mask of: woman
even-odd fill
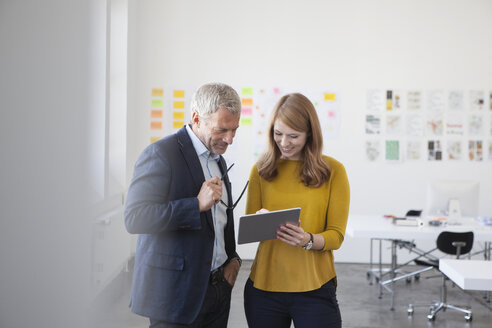
[[[343,242],[349,207],[349,186],[345,170],[341,163],[330,157],[322,155],[322,136],[319,121],[313,104],[302,94],[294,93],[283,96],[274,107],[268,131],[268,149],[251,169],[246,210],[246,214],[297,207],[301,208],[299,225],[286,224],[277,231],[277,240],[262,241],[259,245],[249,278],[245,285],[244,298],[245,311],[249,327],[266,327],[270,328],[289,327],[292,319],[296,327],[341,327],[341,318],[336,295],[336,275],[334,265],[333,250],[338,249]]]

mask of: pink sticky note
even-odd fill
[[[244,107],[246,108],[242,108],[241,113],[244,115],[252,115],[252,108],[250,107]]]

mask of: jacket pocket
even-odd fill
[[[152,252],[147,252],[144,262],[148,265],[151,266],[171,270],[182,271],[184,267],[184,258],[171,255],[164,254]]]

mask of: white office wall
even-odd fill
[[[0,204],[0,327],[88,327],[87,316],[90,294],[91,252],[91,219],[89,215],[89,196],[102,190],[90,182],[100,182],[100,178],[92,179],[91,170],[99,170],[105,160],[97,147],[91,147],[92,137],[101,126],[92,114],[104,112],[104,90],[105,36],[96,30],[105,19],[105,0],[64,0],[26,1],[7,0],[0,3]],[[89,165],[96,158],[101,165]]]
[[[423,208],[425,200],[425,188],[428,181],[437,178],[476,179],[481,181],[480,214],[492,214],[492,162],[486,160],[481,163],[463,161],[389,163],[382,161],[372,163],[365,160],[364,143],[367,137],[364,132],[367,89],[469,90],[474,89],[492,90],[492,46],[485,36],[492,31],[492,2],[485,0],[462,1],[458,0],[404,0],[292,1],[270,0],[235,1],[215,0],[201,1],[131,1],[129,73],[129,138],[133,143],[128,152],[128,167],[132,166],[141,150],[149,143],[148,137],[151,88],[171,86],[180,87],[198,86],[204,82],[219,81],[236,86],[282,86],[298,88],[336,88],[341,94],[341,126],[339,138],[325,142],[325,153],[340,160],[346,166],[351,186],[351,214],[403,214],[410,208]],[[253,161],[247,149],[251,128],[241,127],[230,152],[238,163],[234,173],[240,181],[246,179]],[[347,239],[336,257],[341,261],[367,261],[367,241]],[[238,247],[245,258],[254,256],[254,245]],[[244,212],[244,200],[236,211],[236,217]]]

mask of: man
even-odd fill
[[[128,193],[124,217],[128,233],[140,234],[138,239],[131,299],[131,308],[134,313],[150,318],[150,328],[175,327],[227,327],[231,293],[241,262],[235,247],[231,186],[226,172],[227,168],[222,155],[232,143],[239,124],[241,105],[238,94],[229,86],[217,83],[205,84],[197,90],[191,101],[192,122],[174,134],[153,143],[144,150],[135,165],[134,174]]]

